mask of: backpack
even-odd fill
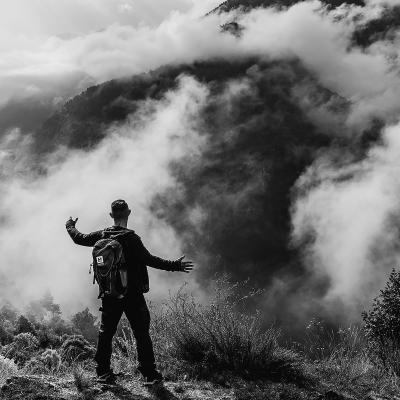
[[[104,238],[97,241],[92,249],[93,265],[92,263],[94,275],[93,280],[93,284],[97,281],[99,288],[99,294],[98,298],[102,298],[107,295],[121,300],[127,294],[127,271],[122,246],[117,239],[119,235],[113,235],[108,238]]]

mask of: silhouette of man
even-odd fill
[[[118,239],[122,246],[127,269],[128,283],[128,290],[126,296],[120,299],[104,295],[102,299],[101,314],[101,322],[95,359],[97,365],[96,370],[99,382],[108,383],[115,383],[115,375],[110,367],[110,362],[112,350],[112,341],[122,314],[125,313],[135,336],[139,364],[138,368],[148,385],[162,380],[162,376],[156,369],[152,341],[149,333],[150,319],[149,311],[143,293],[149,292],[149,282],[147,266],[168,271],[179,271],[189,273],[193,268],[193,262],[183,260],[184,256],[174,261],[165,260],[150,254],[143,244],[140,238],[134,231],[127,228],[128,221],[131,211],[124,200],[112,201],[110,217],[114,219],[114,225],[106,229],[84,234],[78,231],[75,226],[78,218],[74,219],[70,218],[66,223],[66,228],[74,243],[84,246],[93,246],[99,240],[109,235],[119,234]]]

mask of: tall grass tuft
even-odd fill
[[[260,311],[251,312],[245,310],[247,302],[260,293],[253,291],[243,296],[245,284],[230,284],[225,276],[217,280],[209,295],[208,302],[200,303],[182,287],[176,294],[172,295],[162,309],[153,310],[152,335],[160,364],[170,373],[172,369],[182,366],[181,370],[193,376],[209,378],[225,372],[246,377],[256,378],[267,377],[277,379],[292,379],[301,375],[299,357],[292,351],[281,348],[278,344],[279,330],[273,327],[264,328]],[[134,360],[136,356],[133,339],[127,328],[124,333],[120,334],[116,344],[120,351],[120,355],[125,354]],[[124,358],[119,356],[120,361]]]
[[[80,365],[74,366],[73,373],[74,383],[77,390],[83,400],[95,400],[95,393],[92,389],[92,384],[90,380],[86,375],[86,370]]]
[[[258,311],[252,314],[248,314],[238,311],[241,299],[235,295],[234,286],[228,286],[220,281],[216,283],[210,304],[198,304],[192,296],[182,291],[171,297],[168,305],[166,317],[171,323],[166,327],[172,344],[171,350],[176,358],[196,363],[204,363],[211,367],[259,374],[266,370],[271,362],[275,357],[275,352],[278,348],[277,341],[279,333],[276,329],[271,328],[263,330],[261,324],[261,317]]]

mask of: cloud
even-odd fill
[[[328,303],[339,300],[357,312],[361,306],[370,303],[371,288],[375,292],[383,283],[389,270],[396,266],[400,258],[400,249],[397,243],[399,234],[398,221],[400,215],[398,201],[400,194],[400,138],[400,126],[396,125],[386,129],[383,135],[383,144],[374,146],[363,161],[351,162],[339,166],[327,155],[314,163],[298,182],[297,188],[301,194],[297,200],[293,212],[293,238],[299,244],[304,244],[306,263],[317,275],[328,276],[330,283],[330,287],[324,299]]]
[[[298,4],[285,11],[280,12],[274,9],[257,9],[243,16],[232,14],[210,15],[206,18],[200,18],[201,12],[196,4],[186,0],[186,7],[170,6],[171,14],[163,14],[164,18],[159,24],[132,24],[111,13],[111,17],[104,22],[99,16],[103,29],[89,29],[96,25],[89,22],[86,31],[72,26],[72,36],[55,35],[54,29],[47,29],[47,35],[17,35],[15,40],[6,40],[7,45],[13,45],[1,50],[0,83],[3,88],[0,98],[0,106],[6,104],[10,99],[43,96],[65,95],[66,87],[77,92],[92,84],[115,78],[119,78],[151,70],[165,64],[190,63],[194,61],[220,57],[228,59],[252,56],[260,56],[275,59],[298,57],[304,65],[315,73],[322,84],[354,103],[353,112],[349,117],[348,126],[367,126],[372,115],[387,118],[399,109],[397,104],[399,81],[397,70],[387,60],[388,45],[379,44],[363,50],[351,46],[351,36],[358,23],[363,23],[379,14],[382,10],[380,3],[372,3],[364,9],[357,7],[342,8],[334,13],[325,12],[319,1],[310,1]],[[235,17],[245,28],[241,38],[221,33],[219,26]],[[94,11],[92,2],[86,2],[82,7],[100,15],[107,14],[110,4],[116,7],[128,4],[133,7],[137,3],[110,2],[106,7],[102,1]],[[70,9],[78,13],[82,10],[76,5]],[[397,46],[391,44],[393,51]]]
[[[66,97],[76,94],[87,87],[105,80],[145,71],[163,62],[162,55],[159,62],[153,63],[157,55],[153,54],[148,62],[140,58],[146,55],[141,48],[149,48],[149,54],[153,51],[158,52],[170,39],[167,32],[186,18],[188,25],[193,18],[199,18],[205,10],[216,5],[216,0],[203,1],[201,6],[195,0],[166,0],[160,3],[153,0],[122,0],[83,0],[59,0],[56,5],[52,0],[37,1],[18,0],[1,4],[0,23],[0,83],[2,90],[0,97],[0,108],[11,100],[61,96]],[[158,27],[167,21],[168,28]],[[162,41],[162,34],[167,33],[166,38]]]
[[[343,7],[329,14],[319,1],[302,2],[287,10],[257,9],[245,15],[225,14],[198,18],[204,10],[192,1],[181,1],[169,6],[143,23],[138,19],[128,24],[126,17],[136,9],[136,2],[85,2],[65,11],[73,25],[55,27],[53,20],[67,6],[65,1],[39,30],[39,22],[29,23],[21,35],[5,35],[0,43],[0,84],[4,89],[0,95],[0,107],[11,100],[45,96],[64,96],[94,83],[148,71],[165,64],[175,64],[220,58],[230,61],[254,56],[269,60],[297,59],[311,72],[318,83],[342,96],[351,110],[337,110],[339,123],[329,134],[360,136],[374,118],[380,118],[388,125],[398,120],[400,83],[396,58],[387,56],[398,54],[398,40],[378,42],[363,50],[352,45],[352,34],[357,27],[380,14],[384,1],[369,1],[366,8]],[[70,152],[62,164],[50,164],[47,176],[33,180],[8,178],[2,186],[3,199],[1,203],[3,218],[8,224],[0,233],[4,251],[4,274],[17,277],[26,274],[30,279],[23,291],[29,296],[49,285],[56,285],[59,299],[68,304],[71,289],[84,296],[87,286],[78,273],[86,267],[79,265],[85,253],[74,250],[63,232],[63,220],[71,214],[83,215],[90,208],[89,214],[80,222],[83,230],[91,230],[109,222],[98,217],[98,209],[108,209],[108,203],[116,197],[127,197],[138,211],[137,225],[158,252],[168,256],[166,249],[179,248],[180,241],[168,226],[161,227],[146,206],[152,197],[175,183],[167,168],[169,162],[185,154],[192,146],[199,152],[202,144],[190,122],[196,119],[196,111],[207,98],[206,89],[189,79],[184,81],[179,92],[169,94],[166,101],[143,103],[142,125],[132,121],[124,127],[111,127],[109,137],[92,152]],[[331,287],[326,296],[327,303],[339,298],[351,305],[363,301],[366,286],[376,288],[382,277],[375,267],[379,260],[385,271],[398,254],[392,243],[396,230],[387,226],[388,216],[396,210],[394,198],[398,182],[391,172],[396,170],[397,142],[394,138],[397,127],[387,131],[385,146],[376,148],[362,163],[354,162],[351,153],[342,154],[333,163],[330,148],[298,181],[299,196],[294,203],[293,221],[295,242],[305,245],[314,273],[329,277]],[[221,32],[220,25],[235,18],[244,28],[240,37]],[[60,238],[53,252],[46,253],[45,240],[47,236]],[[21,232],[38,240],[17,242],[13,239]],[[89,17],[87,29],[81,22],[94,13],[93,21]],[[2,146],[9,152],[13,139]],[[27,250],[23,252],[17,251],[22,244]],[[385,257],[381,249],[391,250]],[[143,2],[139,2],[143,10],[148,6]],[[203,214],[194,212],[194,220]],[[304,242],[311,234],[312,242]]]
[[[19,163],[19,169],[25,172],[20,179],[15,178],[16,165],[12,163],[13,157],[21,161],[18,132],[14,131],[3,141],[0,156],[3,166],[3,177],[0,187],[2,198],[0,209],[2,224],[0,239],[2,246],[2,264],[1,273],[5,282],[17,282],[16,286],[8,285],[2,286],[1,296],[20,305],[35,297],[39,297],[47,288],[68,312],[75,311],[87,303],[89,298],[96,299],[96,288],[91,286],[91,278],[88,273],[91,260],[90,249],[76,247],[68,236],[64,226],[65,220],[70,216],[79,217],[78,228],[85,232],[101,229],[111,224],[108,212],[112,200],[125,198],[133,210],[132,225],[152,252],[169,259],[174,259],[181,255],[180,242],[171,228],[153,216],[149,210],[150,201],[154,195],[176,184],[167,167],[169,163],[189,153],[197,154],[202,146],[202,139],[197,135],[196,120],[198,111],[205,103],[208,93],[207,89],[192,79],[182,77],[178,90],[167,94],[163,101],[144,101],[134,121],[121,126],[110,127],[108,137],[91,152],[80,151],[70,152],[63,163],[49,164],[46,176],[39,177],[26,174],[26,168]],[[153,271],[151,277],[153,297],[165,295],[170,287],[177,287],[183,283],[184,275]],[[26,143],[23,153],[26,159],[30,143]]]

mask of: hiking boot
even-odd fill
[[[144,385],[147,386],[154,385],[158,383],[162,382],[163,378],[162,374],[156,370],[155,370],[150,373],[145,375],[144,378],[145,380]]]
[[[116,379],[117,375],[111,370],[101,375],[98,375],[97,382],[103,384],[115,385],[116,383]]]

